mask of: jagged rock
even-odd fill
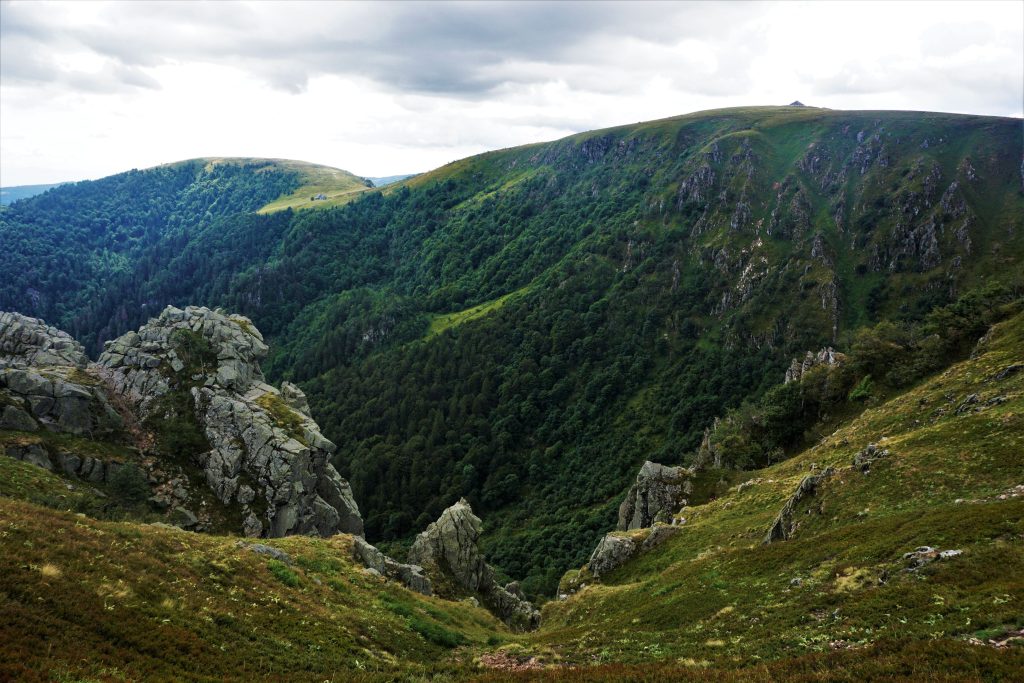
[[[0,399],[7,403],[0,415],[0,429],[15,429],[33,431],[41,426],[51,430],[81,435],[94,435],[116,431],[122,427],[121,417],[110,406],[103,388],[77,378],[78,368],[67,366],[48,366],[44,369],[19,365],[0,366]]]
[[[671,467],[646,461],[641,468],[625,499],[619,509],[617,529],[621,531],[650,527],[659,513],[674,514],[682,505],[684,498],[692,492],[692,484],[689,471],[681,467]]]
[[[433,590],[431,580],[423,575],[423,568],[416,565],[399,563],[383,554],[380,550],[358,537],[353,537],[353,557],[365,567],[383,576],[400,582],[410,589],[425,595],[433,595]]]
[[[796,516],[799,511],[799,504],[808,498],[816,495],[819,486],[834,474],[834,468],[828,467],[819,474],[807,476],[801,481],[796,490],[780,511],[767,533],[763,542],[767,544],[792,538],[798,526]]]
[[[621,566],[639,552],[637,545],[631,538],[608,533],[599,543],[593,552],[588,562],[587,567],[593,576],[598,577],[608,573]]]
[[[201,307],[174,308],[170,306],[137,330],[107,343],[98,363],[101,375],[142,419],[166,408],[162,398],[186,394],[194,410],[194,417],[210,446],[209,452],[192,454],[220,503],[241,507],[242,531],[248,536],[282,536],[292,534],[315,534],[326,536],[341,532],[363,535],[363,523],[349,485],[328,462],[336,447],[324,437],[310,415],[304,393],[289,383],[282,392],[266,383],[258,362],[269,352],[259,332],[248,319]]]
[[[855,455],[853,461],[853,466],[864,474],[868,474],[872,465],[877,461],[889,455],[888,449],[880,449],[874,444],[868,444],[866,447]]]
[[[67,333],[54,327],[46,325],[44,321],[12,312],[0,312],[0,363],[18,363],[34,367],[65,366],[83,369],[87,366],[88,360],[83,347]]]
[[[846,355],[836,351],[831,347],[826,347],[815,353],[808,351],[803,359],[794,358],[785,374],[784,383],[799,381],[803,375],[813,368],[821,366],[838,366],[844,364],[847,359]]]
[[[523,629],[535,628],[539,623],[540,613],[529,603],[496,583],[493,570],[485,561],[477,545],[482,529],[481,520],[474,515],[468,502],[463,499],[444,511],[436,522],[431,523],[426,530],[418,535],[409,553],[409,562],[423,567],[432,580],[435,589],[441,597],[456,598],[468,593],[476,594],[493,613],[514,628]]]
[[[302,390],[297,386],[287,381],[283,381],[281,387],[281,395],[286,404],[308,417],[311,417],[310,407],[306,396]]]

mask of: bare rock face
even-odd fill
[[[646,460],[637,476],[635,484],[631,487],[619,509],[617,529],[621,531],[651,527],[660,514],[668,519],[685,504],[685,497],[692,492],[692,484],[688,470],[681,467],[669,467]]]
[[[794,358],[785,374],[784,383],[799,381],[805,373],[816,367],[823,366],[835,366],[842,365],[847,359],[846,355],[827,346],[815,353],[808,351],[803,359]]]
[[[485,561],[477,546],[477,542],[482,532],[481,520],[474,515],[468,502],[463,499],[444,511],[436,522],[430,524],[426,530],[418,535],[409,553],[409,561],[415,565],[422,566],[434,581],[434,588],[441,597],[456,598],[468,594],[479,597],[482,603],[497,616],[514,628],[525,630],[535,628],[539,624],[540,614],[514,587],[512,591],[497,584],[493,570]]]
[[[409,589],[428,596],[433,594],[432,583],[424,574],[423,568],[417,565],[407,564],[402,564],[383,554],[380,550],[358,537],[353,537],[353,557],[368,569],[380,575],[401,582]]]
[[[110,405],[98,379],[85,373],[88,363],[82,346],[65,332],[46,325],[43,321],[14,313],[0,311],[0,429],[26,431],[44,429],[81,435],[99,435],[118,430],[122,425],[120,417]]]
[[[807,501],[817,494],[820,487],[835,473],[833,468],[829,467],[817,474],[804,477],[791,497],[784,505],[770,527],[763,541],[765,545],[780,541],[790,540],[795,534],[800,522],[798,515],[802,512],[808,514],[812,511]]]
[[[632,539],[614,534],[607,534],[599,543],[593,552],[587,566],[593,576],[599,577],[616,569],[624,564],[639,552],[638,546]]]
[[[14,362],[33,367],[64,366],[83,369],[87,366],[88,360],[83,347],[67,333],[54,327],[46,325],[42,320],[11,312],[0,312],[0,362]]]
[[[363,535],[363,523],[349,485],[328,461],[336,446],[323,436],[308,412],[308,403],[299,388],[288,384],[285,394],[266,383],[258,363],[269,351],[260,334],[247,318],[193,306],[182,310],[170,306],[136,332],[130,332],[107,344],[99,360],[100,373],[118,395],[143,419],[165,414],[172,399],[191,405],[195,420],[209,444],[210,451],[193,455],[202,470],[208,485],[222,504],[241,506],[243,532],[250,536],[281,536],[293,534],[330,535],[341,532]]]

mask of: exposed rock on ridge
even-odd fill
[[[801,379],[803,375],[813,368],[821,366],[835,366],[842,365],[846,360],[846,355],[827,346],[816,353],[808,351],[803,359],[794,358],[785,374],[784,383],[788,384]]]
[[[212,448],[207,453],[193,454],[209,486],[221,503],[240,506],[245,534],[251,536],[277,536],[301,534],[363,533],[362,520],[350,488],[328,461],[336,446],[322,436],[316,423],[309,417],[305,396],[295,385],[286,385],[285,394],[266,383],[258,363],[269,351],[259,332],[248,319],[194,306],[181,310],[170,306],[138,330],[107,343],[99,361],[102,375],[142,418],[167,412],[170,399],[186,394],[194,411],[194,418]]]
[[[798,512],[803,511],[809,515],[811,509],[806,506],[806,500],[815,496],[820,488],[834,473],[834,469],[830,467],[817,474],[804,477],[793,494],[780,511],[770,527],[762,543],[768,544],[778,541],[788,540],[793,537],[799,525]]]
[[[42,320],[11,312],[0,312],[0,363],[18,363],[33,367],[65,366],[83,369],[87,366],[88,360],[83,346],[71,337],[68,333],[48,325]]]
[[[478,596],[483,604],[500,618],[514,628],[525,629],[535,628],[539,623],[540,613],[524,598],[516,585],[500,586],[496,583],[493,569],[486,563],[476,544],[482,532],[481,520],[474,515],[468,502],[463,499],[444,511],[436,522],[431,523],[426,530],[418,535],[409,553],[409,561],[424,568],[434,581],[434,588],[442,597],[455,598],[467,594]]]
[[[88,362],[81,345],[64,332],[46,324],[41,320],[8,312],[0,312],[0,429],[30,431],[44,429],[81,435],[94,435],[115,431],[122,426],[121,419],[111,406],[97,379],[84,371]]]
[[[685,468],[664,466],[647,460],[642,466],[636,478],[636,482],[629,490],[625,499],[619,509],[617,529],[621,531],[650,527],[656,521],[669,521],[673,513],[686,504],[684,497],[692,492],[692,483],[689,478],[689,472]]]
[[[371,572],[403,583],[407,588],[425,595],[433,595],[432,581],[423,574],[423,568],[417,565],[407,564],[402,564],[385,555],[378,549],[361,538],[353,537],[353,556]]]

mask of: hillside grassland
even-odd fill
[[[505,627],[480,607],[428,598],[363,572],[352,563],[349,537],[342,535],[329,539],[298,537],[263,542],[289,554],[289,563],[242,548],[237,538],[196,534],[161,525],[97,521],[78,514],[49,509],[11,498],[6,490],[0,500],[0,642],[4,642],[0,678],[23,681],[84,680],[211,681],[264,679],[358,681],[410,679],[425,671],[456,672],[465,668],[465,656],[452,656],[453,649],[501,641]],[[10,460],[4,469],[31,468],[20,476],[36,480],[28,489],[42,487],[38,480],[57,477],[38,468]],[[58,491],[64,484],[49,482]]]
[[[314,208],[320,209],[343,205],[371,189],[365,180],[340,169],[289,160],[276,162],[284,167],[297,171],[300,175],[301,185],[289,194],[279,197],[259,208],[257,213],[266,214],[289,209],[297,210]],[[326,195],[326,200],[317,200],[311,199],[320,194]]]
[[[712,502],[683,510],[686,521],[676,536],[598,583],[579,575],[571,580],[591,584],[566,600],[546,604],[543,630],[532,638],[573,661],[638,662],[652,657],[716,666],[747,667],[761,661],[869,647],[874,641],[913,639],[963,642],[1020,640],[1024,622],[1024,571],[1024,372],[1012,372],[1024,358],[1024,315],[999,325],[975,358],[959,363],[900,396],[864,412],[803,453],[778,465],[745,474],[749,478]],[[794,539],[766,545],[762,543],[775,515],[805,476],[833,466],[837,472],[814,497],[814,506],[802,516]],[[921,546],[962,552],[913,570],[904,555]],[[871,442],[889,451],[864,474],[851,465],[854,456]]]

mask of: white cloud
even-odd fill
[[[0,11],[0,184],[9,185],[93,177],[195,156],[233,155],[299,158],[373,175],[425,170],[480,151],[553,138],[573,132],[715,107],[800,101],[835,108],[900,108],[1020,116],[1024,97],[1024,3],[366,3],[87,3],[1,2]]]

